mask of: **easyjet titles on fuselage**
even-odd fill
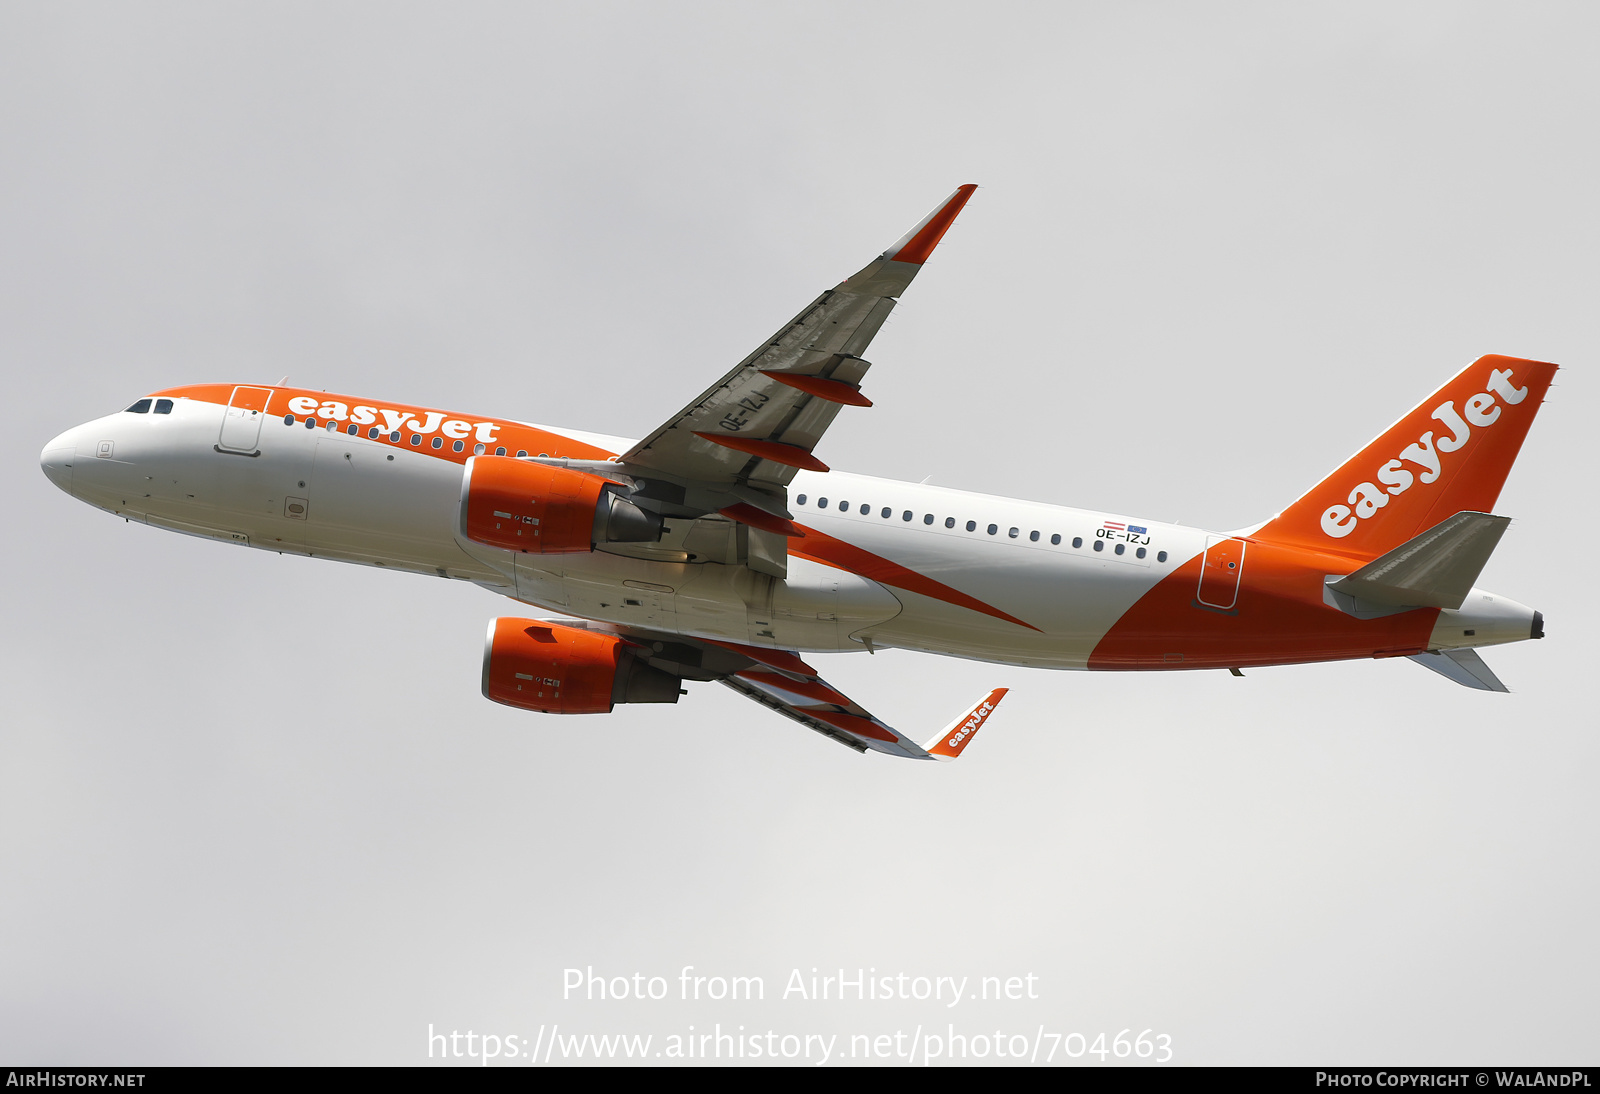
[[[500,423],[491,421],[472,422],[449,417],[439,411],[424,411],[425,418],[419,421],[413,412],[365,405],[350,406],[337,400],[321,400],[306,395],[288,399],[287,407],[295,414],[316,417],[327,421],[350,422],[357,425],[377,425],[382,415],[381,432],[398,434],[403,428],[424,436],[439,431],[447,438],[463,440],[470,435],[477,443],[488,444],[496,441],[495,430],[501,427]]]

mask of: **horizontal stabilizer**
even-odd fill
[[[1410,655],[1409,659],[1459,684],[1477,690],[1505,693],[1509,691],[1476,652],[1468,647]]]
[[[1329,589],[1371,604],[1459,609],[1509,524],[1510,518],[1475,512],[1460,512],[1418,535],[1352,573],[1328,583]]]

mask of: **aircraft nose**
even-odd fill
[[[58,487],[70,495],[72,491],[72,468],[76,453],[76,449],[71,430],[55,438],[45,446],[41,453],[40,460],[41,468],[47,478]]]

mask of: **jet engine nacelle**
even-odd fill
[[[533,619],[499,618],[490,623],[484,652],[482,690],[487,698],[505,705],[552,714],[609,713],[617,703],[675,703],[680,695],[680,678],[644,663],[629,645],[613,635],[589,631]]]
[[[461,532],[468,540],[495,547],[537,554],[589,552],[597,542],[653,542],[661,536],[662,518],[627,501],[623,487],[592,474],[499,456],[474,456],[467,461],[463,475],[460,518]]]

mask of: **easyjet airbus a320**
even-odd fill
[[[1490,513],[1557,366],[1498,355],[1478,359],[1276,517],[1246,531],[1210,532],[1145,519],[833,472],[813,453],[842,408],[871,406],[862,389],[869,343],[975,189],[965,185],[899,242],[801,313],[647,437],[636,441],[471,414],[279,386],[210,384],[164,389],[54,438],[41,453],[45,475],[73,496],[131,521],[247,546],[469,580],[556,617],[494,619],[486,637],[481,690],[492,701],[550,714],[608,713],[616,703],[677,702],[685,680],[716,681],[850,748],[922,759],[955,759],[1003,696],[998,688],[934,736],[908,737],[826,683],[801,654],[894,647],[1013,665],[1102,670],[1228,669],[1342,659],[1406,657],[1472,689],[1505,690],[1474,649],[1543,636],[1542,614],[1474,585],[1509,520]]]

